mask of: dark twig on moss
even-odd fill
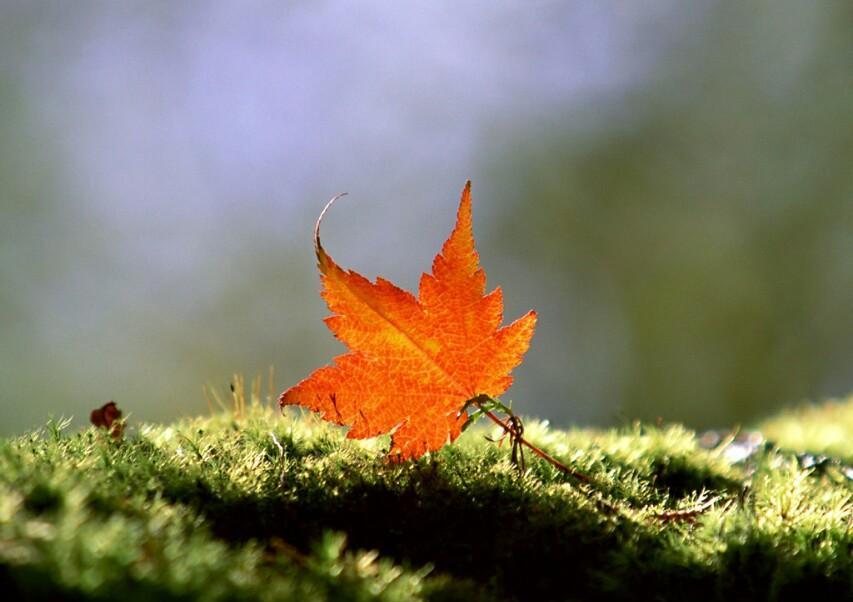
[[[565,474],[582,484],[578,489],[602,509],[626,517],[625,511],[622,504],[608,500],[595,484],[589,476],[572,468],[561,462],[525,438],[522,420],[511,409],[499,400],[484,394],[481,394],[467,401],[459,413],[465,413],[471,405],[476,409],[464,426],[463,430],[484,415],[504,430],[502,436],[495,441],[499,443],[508,436],[512,445],[511,458],[513,463],[522,473],[526,470],[523,452],[524,447],[552,465]],[[705,513],[716,504],[719,498],[705,499],[702,495],[693,507],[680,510],[672,510],[651,514],[652,518],[667,522],[694,522],[698,516]],[[505,414],[508,418],[502,419],[496,414],[496,410]]]
[[[521,471],[525,470],[522,446],[527,448],[536,455],[548,462],[565,474],[583,483],[590,484],[592,480],[586,475],[569,467],[527,440],[523,435],[524,429],[520,418],[513,413],[511,409],[498,400],[482,393],[468,401],[460,412],[465,412],[469,406],[474,406],[477,410],[478,414],[473,417],[475,421],[480,416],[485,416],[503,429],[504,434],[501,438],[508,436],[512,445],[512,461]],[[503,420],[494,413],[495,408],[507,415],[507,419]]]

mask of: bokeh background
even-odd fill
[[[62,414],[85,425],[89,410],[112,398],[136,419],[161,420],[207,412],[202,385],[226,386],[234,371],[250,377],[274,364],[279,391],[344,350],[325,329],[311,242],[313,220],[328,197],[343,190],[351,192],[324,224],[325,245],[341,264],[413,288],[452,227],[459,192],[467,177],[474,181],[476,238],[490,284],[504,287],[508,318],[536,307],[540,328],[509,396],[525,414],[547,417],[555,424],[607,425],[638,419],[682,420],[697,428],[749,422],[782,406],[853,391],[853,4],[842,2],[599,2],[206,2],[0,2],[0,434],[17,433]]]

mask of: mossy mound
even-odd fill
[[[799,600],[805,595],[837,600],[853,598],[853,481],[842,471],[805,468],[795,452],[833,453],[833,462],[853,460],[853,398],[823,407],[783,415],[762,425],[773,444],[760,447],[747,461],[735,464],[721,449],[702,449],[694,433],[677,425],[654,427],[636,425],[620,430],[556,430],[528,421],[526,434],[536,444],[593,479],[597,493],[586,491],[549,465],[529,457],[528,473],[521,475],[509,461],[509,451],[485,440],[482,431],[467,432],[457,443],[415,463],[386,464],[382,452],[385,441],[353,442],[311,415],[281,414],[256,405],[240,416],[224,413],[165,426],[141,425],[116,442],[102,429],[66,434],[66,423],[52,423],[37,433],[0,441],[0,588],[6,599],[125,600],[514,600],[605,599],[628,600]],[[699,499],[717,499],[712,506],[694,514]]]

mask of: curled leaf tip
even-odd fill
[[[313,236],[315,252],[318,260],[322,266],[323,263],[323,257],[325,253],[322,247],[320,239],[320,229],[321,223],[330,207],[340,198],[347,195],[349,193],[344,192],[336,195],[331,198],[324,207],[318,217],[315,223]]]

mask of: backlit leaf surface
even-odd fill
[[[339,267],[319,244],[319,219],[315,232],[315,244],[322,281],[322,296],[333,314],[324,320],[329,328],[351,351],[334,359],[334,365],[322,367],[280,396],[282,406],[294,404],[319,412],[324,419],[350,427],[348,437],[365,438],[392,432],[391,457],[398,459],[417,458],[457,438],[467,417],[459,413],[466,401],[482,393],[496,398],[512,384],[511,370],[521,363],[534,331],[536,314],[532,311],[503,328],[503,302],[500,287],[485,295],[486,278],[474,246],[470,181],[463,190],[454,229],[433,262],[431,273],[421,275],[418,298],[379,276],[373,283],[356,272]]]

